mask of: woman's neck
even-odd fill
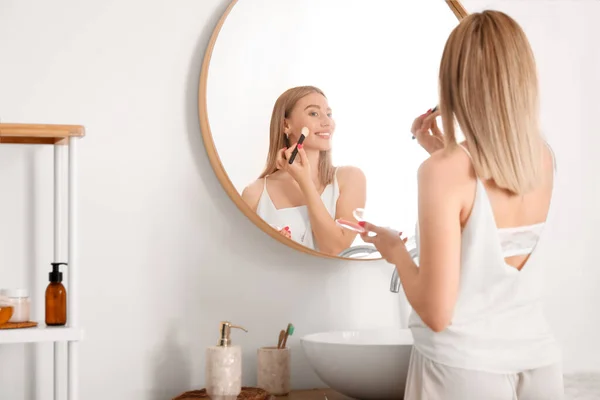
[[[311,170],[311,177],[317,188],[320,184],[319,175],[319,164],[320,150],[305,150],[310,166]]]

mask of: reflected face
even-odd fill
[[[326,98],[318,93],[312,93],[305,96],[298,101],[289,116],[285,121],[285,132],[287,133],[291,144],[296,143],[304,126],[308,127],[310,131],[310,135],[306,138],[303,144],[306,150],[311,150],[326,151],[331,149],[331,142],[335,128],[335,122],[333,118],[331,109]]]

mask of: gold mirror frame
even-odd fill
[[[381,260],[381,258],[375,259],[358,259],[328,255],[306,247],[280,234],[247,205],[232,183],[222,164],[214,143],[207,110],[207,87],[210,64],[215,44],[222,27],[233,8],[240,0],[232,0],[215,27],[213,31],[205,53],[201,69],[198,97],[198,103],[200,126],[202,136],[210,163],[220,183],[229,197],[242,212],[248,218],[258,227],[273,238],[286,245],[302,252],[325,258],[342,260],[365,261]],[[444,0],[459,21],[469,14],[459,0]]]

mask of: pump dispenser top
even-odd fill
[[[63,280],[63,273],[59,271],[59,266],[62,265],[67,265],[67,263],[61,262],[55,262],[51,263],[52,267],[52,271],[49,274],[49,281],[52,283],[61,283]]]
[[[240,329],[246,332],[248,332],[246,329],[240,326],[233,325],[227,321],[222,321],[220,324],[220,336],[218,346],[227,347],[231,345],[231,340],[230,336],[232,328]]]
[[[245,328],[232,324],[228,321],[221,321],[219,328],[219,337],[217,345],[206,348],[206,365],[205,369],[206,377],[206,387],[207,393],[212,400],[236,400],[241,391],[242,372],[241,368],[242,364],[242,356],[241,347],[236,345],[232,345],[231,336],[231,329],[240,329],[247,332]]]

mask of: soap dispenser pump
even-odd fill
[[[62,326],[66,324],[67,320],[67,296],[65,287],[62,283],[63,277],[63,273],[59,271],[59,265],[68,265],[67,263],[53,262],[52,264],[52,272],[49,273],[49,279],[50,283],[47,287],[45,294],[45,323],[49,326]]]
[[[232,345],[230,334],[232,329],[235,328],[248,332],[244,327],[233,325],[227,321],[220,322],[220,334],[217,346],[211,346],[206,349],[206,367],[205,365],[206,390],[209,397],[213,400],[236,400],[241,391],[242,369],[242,358],[241,347],[236,345]]]

